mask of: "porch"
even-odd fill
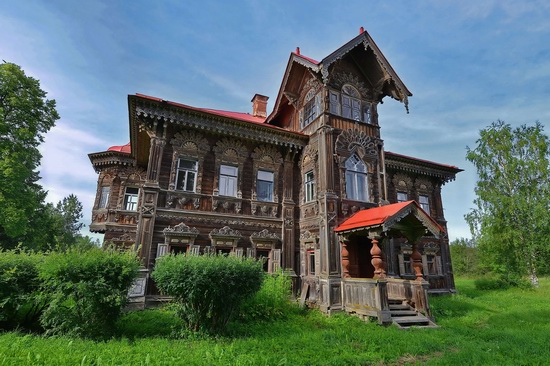
[[[414,201],[409,201],[360,211],[345,221],[335,230],[339,236],[341,252],[342,285],[342,310],[363,318],[376,318],[379,324],[396,324],[401,327],[416,325],[434,327],[429,305],[428,292],[429,284],[423,277],[422,257],[415,243],[423,236],[430,235],[437,237],[443,233],[443,229]],[[384,238],[403,236],[412,244],[411,258],[416,280],[386,277],[386,259],[380,243]]]

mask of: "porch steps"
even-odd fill
[[[411,327],[432,328],[437,328],[437,325],[430,320],[429,318],[418,312],[413,308],[400,299],[389,299],[389,305],[392,322],[394,324],[401,329],[406,329]]]

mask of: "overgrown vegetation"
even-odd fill
[[[262,267],[262,263],[253,259],[245,259],[234,256],[216,255],[168,255],[157,260],[152,276],[159,289],[165,294],[171,296],[178,307],[178,314],[189,329],[193,331],[203,330],[207,332],[218,333],[224,330],[230,318],[238,312],[239,307],[244,300],[259,290],[264,274]]]
[[[67,334],[86,337],[99,338],[109,337],[114,334],[115,324],[121,311],[127,302],[127,293],[137,274],[139,263],[134,254],[101,249],[94,247],[85,251],[73,249],[63,253],[59,252],[43,254],[20,253],[15,251],[0,251],[0,328],[5,329],[45,330],[47,334]]]
[[[96,342],[63,336],[48,338],[11,332],[0,335],[0,365],[64,365],[133,364],[167,365],[176,364],[203,365],[401,365],[417,364],[438,365],[545,365],[550,358],[550,350],[547,345],[550,332],[550,314],[547,303],[550,296],[550,279],[541,278],[539,290],[512,288],[504,290],[483,291],[475,288],[474,280],[457,278],[458,295],[432,297],[430,301],[439,329],[412,329],[405,331],[392,327],[381,327],[374,323],[365,323],[357,318],[341,314],[328,317],[315,310],[302,313],[290,312],[287,317],[269,321],[250,321],[243,323],[237,319],[229,323],[227,335],[214,337],[189,335],[187,339],[173,339],[172,327],[179,323],[178,317],[171,310],[157,309],[126,313],[119,321],[120,337],[104,342]]]
[[[479,252],[474,240],[463,238],[453,240],[450,244],[450,248],[453,271],[454,274],[460,276],[477,276],[483,272],[479,265]]]

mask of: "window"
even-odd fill
[[[352,155],[346,162],[346,194],[348,199],[363,201],[368,201],[368,183],[367,168],[366,164],[357,157],[357,155]]]
[[[108,205],[109,198],[110,192],[110,187],[102,187],[101,189],[99,205],[98,208],[106,208]]]
[[[228,196],[237,197],[237,186],[238,168],[233,166],[223,165],[220,166],[219,187],[219,195],[224,196]]]
[[[428,274],[437,274],[437,269],[435,255],[426,255],[426,265],[428,270]]]
[[[419,203],[422,208],[426,213],[430,214],[430,209],[429,200],[428,196],[424,195],[419,195]]]
[[[305,202],[309,202],[314,200],[315,196],[315,183],[313,171],[310,171],[305,174],[304,184],[305,198]]]
[[[308,274],[310,275],[314,275],[315,273],[315,263],[316,265],[315,258],[315,251],[313,250],[308,250],[307,252]]]
[[[320,94],[315,95],[313,88],[307,94],[305,98],[305,103],[303,108],[300,112],[300,124],[302,128],[308,125],[320,115],[320,110],[321,98]]]
[[[412,266],[413,262],[411,258],[411,253],[403,253],[398,255],[400,270],[400,274],[403,275],[410,275],[414,274],[414,270]]]
[[[194,192],[196,183],[197,171],[198,164],[197,161],[180,158],[178,161],[177,169],[176,186],[176,190],[181,190],[189,192]]]
[[[258,201],[262,201],[273,202],[273,188],[274,174],[275,173],[261,170],[258,170],[257,176],[256,191]]]
[[[368,123],[372,123],[371,104],[361,100],[361,96],[358,90],[354,87],[348,84],[347,84],[342,87],[341,92],[337,92],[332,90],[329,91],[329,107],[330,113],[342,116],[342,117]]]
[[[397,192],[397,202],[404,202],[408,200],[408,196],[407,193],[403,192]]]
[[[137,211],[138,195],[139,191],[138,188],[132,187],[127,187],[125,192],[124,201],[124,210],[133,211]]]

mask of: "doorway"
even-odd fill
[[[372,257],[370,251],[372,248],[372,241],[366,237],[360,236],[350,236],[347,247],[349,254],[349,275],[353,278],[374,278],[374,268],[371,262]]]

